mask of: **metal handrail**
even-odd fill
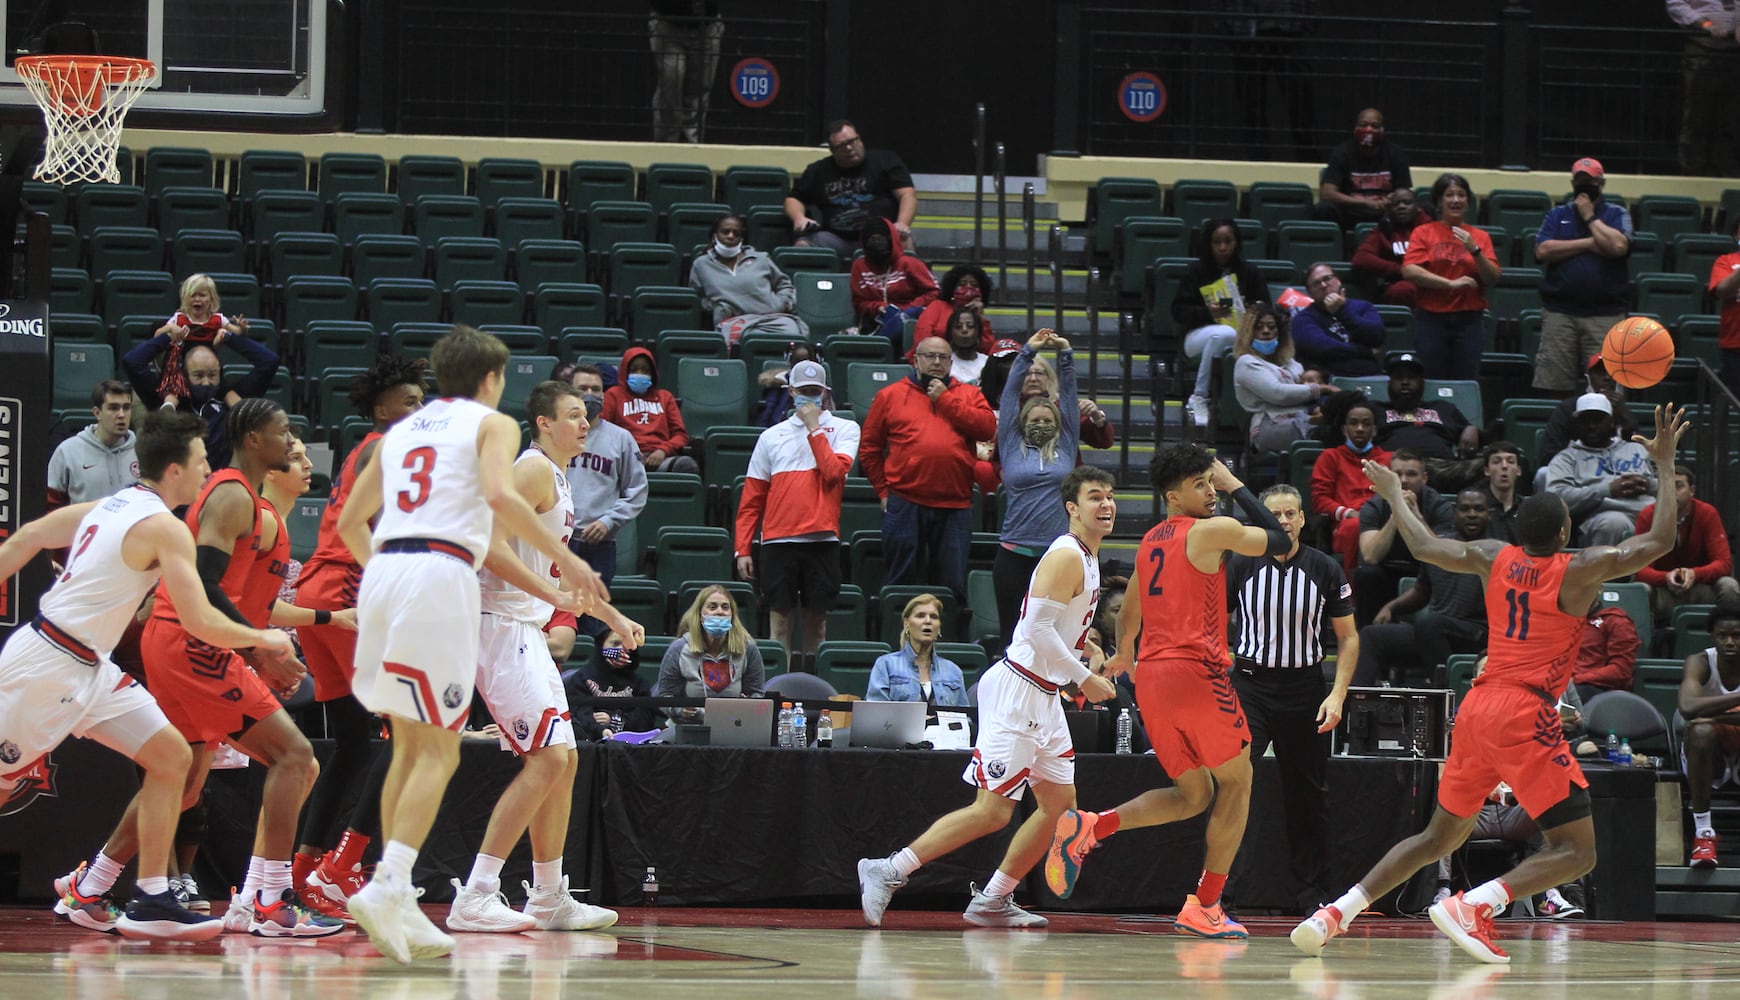
[[[1025,232],[1027,247],[1026,263],[1027,267],[1027,330],[1032,331],[1035,327],[1036,313],[1034,295],[1036,272],[1036,235],[1035,231],[1036,205],[1035,186],[1029,182],[1024,185],[1023,198],[1023,228]]]
[[[973,244],[969,252],[969,261],[975,265],[979,264],[981,256],[985,167],[986,108],[982,102],[975,105],[973,141],[975,164],[974,235]],[[999,145],[999,158],[1001,155],[1001,145]]]
[[[997,202],[998,243],[999,247],[997,289],[1003,289],[1007,285],[1007,251],[1006,160],[1005,143],[999,142],[995,146],[994,171],[994,190]]]

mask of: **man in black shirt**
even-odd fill
[[[1292,548],[1282,556],[1228,556],[1226,591],[1237,620],[1233,683],[1245,712],[1253,759],[1261,757],[1272,741],[1282,789],[1286,839],[1299,912],[1313,911],[1328,894],[1330,823],[1326,781],[1331,731],[1340,722],[1343,700],[1360,654],[1349,588],[1338,560],[1316,549],[1301,547],[1298,537],[1305,517],[1299,492],[1288,484],[1267,489],[1260,498],[1292,540]],[[1324,634],[1326,621],[1335,632],[1336,673],[1326,692]]]
[[[1423,366],[1414,353],[1401,353],[1391,357],[1385,367],[1389,376],[1388,403],[1381,405],[1376,415],[1378,446],[1392,452],[1409,448],[1427,459],[1448,461],[1473,455],[1478,447],[1478,429],[1470,424],[1453,402],[1443,399],[1424,401],[1425,375]]]
[[[1382,216],[1386,198],[1393,189],[1413,187],[1407,156],[1399,147],[1385,138],[1383,114],[1375,108],[1366,108],[1358,114],[1353,137],[1335,146],[1320,176],[1320,200],[1314,212],[1316,219],[1335,222],[1348,229],[1360,222],[1375,221]]]
[[[784,201],[796,237],[795,244],[832,247],[848,261],[859,248],[859,234],[866,220],[875,216],[893,221],[907,253],[914,251],[910,227],[919,204],[911,177],[901,158],[891,151],[867,148],[851,121],[840,120],[830,124],[826,132],[830,156],[808,165]]]
[[[1513,544],[1520,544],[1516,523],[1521,501],[1527,493],[1523,479],[1521,449],[1514,443],[1501,440],[1488,445],[1484,452],[1483,463],[1485,478],[1480,484],[1488,502],[1490,517],[1487,536]]]
[[[1390,506],[1382,497],[1374,496],[1360,508],[1359,563],[1354,576],[1356,619],[1361,629],[1372,623],[1378,610],[1395,597],[1401,577],[1419,575],[1421,566],[1399,534]],[[1405,448],[1392,454],[1389,465],[1402,481],[1405,496],[1427,525],[1440,532],[1450,527],[1453,511],[1452,503],[1436,490],[1427,485],[1428,475],[1425,461],[1419,453]]]
[[[1484,590],[1478,576],[1451,572],[1423,563],[1414,587],[1384,605],[1360,634],[1361,657],[1355,677],[1363,687],[1386,681],[1409,687],[1430,685],[1436,665],[1446,662],[1451,653],[1483,652],[1487,637]],[[1490,510],[1484,489],[1469,486],[1458,494],[1453,514],[1454,529],[1448,536],[1469,542],[1488,537]],[[1397,620],[1413,612],[1412,623]]]

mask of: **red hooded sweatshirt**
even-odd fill
[[[886,305],[893,305],[903,310],[911,306],[926,307],[937,298],[938,289],[928,265],[903,251],[899,234],[891,221],[881,220],[887,227],[892,247],[892,259],[887,271],[874,271],[867,258],[862,257],[852,262],[850,273],[851,298],[855,313],[861,318],[877,315]]]
[[[671,456],[686,447],[689,440],[676,399],[671,393],[659,387],[655,357],[649,349],[637,346],[629,348],[623,355],[617,384],[605,390],[602,414],[605,419],[628,430],[644,454],[660,449]],[[634,394],[627,387],[630,363],[638,357],[644,357],[652,366],[653,386],[643,394]]]

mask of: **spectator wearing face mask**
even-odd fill
[[[863,257],[852,262],[849,279],[851,300],[862,331],[888,337],[898,348],[904,342],[904,322],[907,317],[916,317],[937,298],[938,289],[928,265],[903,250],[893,223],[883,219],[872,219],[865,223],[862,232]]]
[[[747,222],[739,215],[725,215],[716,222],[712,231],[713,246],[695,258],[690,271],[689,286],[697,292],[714,325],[734,347],[751,329],[799,340],[809,338],[808,324],[793,314],[797,292],[789,277],[768,257],[744,242]]]
[[[1250,447],[1259,452],[1279,451],[1308,434],[1311,409],[1321,397],[1337,390],[1333,384],[1303,382],[1303,368],[1293,356],[1293,344],[1288,326],[1267,302],[1254,305],[1247,313],[1234,346],[1234,394],[1240,406],[1251,415],[1248,436]]]
[[[677,637],[668,648],[660,664],[656,696],[663,698],[759,698],[765,693],[764,664],[758,646],[740,617],[735,599],[723,585],[715,584],[703,588],[679,622]],[[704,722],[702,708],[674,708],[667,712],[677,722]]]
[[[607,585],[617,572],[617,536],[623,527],[636,519],[647,504],[648,492],[646,469],[634,437],[625,429],[601,418],[606,390],[599,367],[581,363],[569,372],[570,384],[580,390],[590,426],[583,450],[566,468],[576,518],[569,544],[571,550],[602,576]],[[594,635],[603,631],[603,623],[589,617],[581,622],[582,630]]]
[[[978,324],[977,350],[981,354],[988,353],[996,339],[984,308],[992,292],[992,281],[983,269],[973,265],[957,265],[949,270],[940,281],[938,297],[919,314],[914,330],[914,342],[936,336],[955,342],[951,332],[955,327],[956,314],[961,310],[974,314]]]
[[[593,660],[565,678],[576,735],[594,741],[608,739],[618,733],[640,733],[655,729],[659,724],[657,710],[646,707],[623,708],[605,700],[587,699],[640,698],[653,696],[651,686],[639,675],[639,651],[626,649],[620,636],[613,631],[607,631],[599,638]]]
[[[676,396],[657,385],[658,373],[653,351],[637,345],[626,350],[621,363],[622,381],[604,392],[602,413],[605,420],[624,428],[633,436],[640,449],[641,461],[649,471],[699,473],[698,462],[684,453],[689,441]]]
[[[124,355],[120,363],[134,389],[148,410],[169,408],[197,414],[205,421],[208,459],[214,469],[228,466],[232,454],[226,426],[229,410],[243,399],[263,395],[279,369],[279,354],[248,336],[225,336],[221,344],[243,356],[252,366],[247,373],[233,380],[224,379],[220,360],[213,346],[197,345],[187,348],[181,362],[187,392],[165,395],[159,392],[162,367],[167,365],[172,343],[171,333],[161,333],[135,346]]]
[[[1341,440],[1321,453],[1312,467],[1311,488],[1311,507],[1314,513],[1332,523],[1332,551],[1341,558],[1345,572],[1351,575],[1357,567],[1361,507],[1376,495],[1370,479],[1364,474],[1362,463],[1367,460],[1388,466],[1392,453],[1376,445],[1376,407],[1360,394],[1355,400],[1342,408]]]
[[[774,426],[793,414],[794,405],[787,381],[791,367],[803,361],[819,361],[819,351],[812,345],[795,341],[786,349],[784,364],[765,368],[757,376],[758,386],[762,392],[762,401],[757,409],[756,426],[765,427]]]
[[[1413,187],[1408,158],[1398,146],[1386,138],[1384,115],[1376,108],[1365,108],[1357,116],[1353,136],[1334,147],[1320,176],[1320,199],[1314,212],[1316,219],[1335,222],[1347,229],[1360,222],[1376,220],[1382,215],[1386,198],[1395,189]]]
[[[1540,346],[1534,365],[1533,388],[1565,399],[1584,392],[1584,359],[1601,350],[1606,332],[1626,315],[1631,289],[1628,260],[1631,251],[1632,221],[1624,207],[1604,201],[1605,170],[1593,157],[1578,158],[1572,168],[1573,200],[1549,211],[1536,236],[1535,260],[1546,269],[1539,291],[1543,307]]]

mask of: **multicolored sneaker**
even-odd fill
[[[1226,915],[1219,902],[1205,907],[1194,893],[1187,895],[1186,903],[1174,920],[1174,931],[1204,938],[1219,939],[1248,939],[1248,933],[1243,926]]]
[[[1493,942],[1493,908],[1486,904],[1469,904],[1464,899],[1464,894],[1459,892],[1442,902],[1432,906],[1428,912],[1434,925],[1466,952],[1480,961],[1492,964],[1508,964],[1510,957]]]
[[[618,914],[613,910],[580,902],[571,895],[568,876],[564,875],[559,886],[540,891],[527,882],[522,881],[522,886],[527,893],[527,901],[522,912],[534,919],[538,930],[587,931],[604,929],[618,922]]]
[[[116,923],[121,936],[132,939],[188,941],[195,942],[212,940],[223,933],[223,922],[219,919],[194,913],[181,904],[172,891],[156,894],[136,893]]]
[[[80,892],[78,886],[88,863],[82,862],[73,872],[55,880],[55,887],[62,895],[52,908],[57,915],[79,926],[105,934],[117,934],[121,912],[114,904],[108,892],[87,896]]]
[[[1044,875],[1048,888],[1061,899],[1069,897],[1079,876],[1085,856],[1096,847],[1098,842],[1095,832],[1099,814],[1068,809],[1058,819],[1044,867]]]
[[[1570,898],[1570,892],[1555,887],[1544,891],[1541,904],[1537,908],[1537,912],[1542,916],[1553,920],[1566,919],[1584,916],[1585,910],[1582,905]]]
[[[1717,853],[1718,840],[1714,832],[1695,836],[1689,860],[1689,866],[1693,868],[1715,868],[1718,862]]]
[[[338,866],[336,853],[328,852],[307,878],[306,885],[316,888],[333,901],[342,904],[361,890],[371,877],[372,869],[365,869],[359,864],[353,864],[347,870]]]
[[[354,925],[355,921],[343,904],[331,900],[321,890],[309,885],[303,885],[295,890],[298,901],[305,908],[326,917],[343,921],[348,925]]]
[[[1344,932],[1343,914],[1334,905],[1325,905],[1316,910],[1312,915],[1295,927],[1290,936],[1290,940],[1301,952],[1311,957],[1319,957],[1328,941]]]
[[[302,905],[295,890],[286,888],[274,902],[264,903],[256,899],[253,908],[253,917],[248,932],[254,936],[306,938],[323,937],[342,932],[347,927],[343,920],[318,913]]]

